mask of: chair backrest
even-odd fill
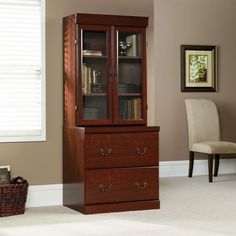
[[[220,135],[219,118],[217,108],[214,102],[210,100],[204,99],[186,99],[185,102],[186,109],[187,115],[188,126],[189,140],[189,150],[191,150],[193,144],[198,142],[207,141],[219,141],[220,139]]]

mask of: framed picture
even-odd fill
[[[3,184],[10,184],[10,166],[0,166],[0,185]]]
[[[181,92],[216,92],[217,90],[217,46],[193,45],[181,45]]]

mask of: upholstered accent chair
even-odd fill
[[[215,158],[214,176],[217,176],[219,167],[220,154],[229,154],[236,153],[236,143],[220,141],[220,131],[219,118],[217,108],[214,102],[210,100],[204,99],[186,99],[185,103],[187,115],[188,128],[189,140],[189,152],[190,150],[189,159],[189,172],[188,176],[192,177],[193,168],[194,164],[194,152],[208,154],[208,164],[209,182],[211,183],[213,179],[213,159]]]

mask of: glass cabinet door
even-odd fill
[[[146,87],[144,78],[146,72],[145,67],[146,60],[144,62],[145,55],[143,55],[145,51],[143,48],[143,40],[146,46],[145,35],[144,31],[137,29],[121,28],[117,28],[116,33],[116,41],[115,45],[116,49],[116,53],[115,71],[117,71],[116,86],[115,84],[116,94],[116,98],[118,106],[116,114],[118,119],[118,123],[128,123],[130,122],[143,123],[144,118],[144,105],[146,101],[144,96]]]
[[[98,123],[102,123],[106,124],[112,121],[111,107],[111,94],[112,90],[111,83],[111,62],[110,57],[111,53],[110,44],[111,35],[110,27],[102,26],[82,26],[80,32],[81,45],[80,72],[79,88],[81,95],[82,99],[78,99],[81,101],[80,107],[82,108],[79,113],[79,119],[85,124],[92,124],[93,122]]]

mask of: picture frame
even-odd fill
[[[10,184],[11,179],[9,178],[11,178],[10,173],[10,166],[0,166],[0,185],[6,184]]]
[[[200,45],[181,45],[181,92],[217,92],[217,46],[213,45],[214,46]]]

